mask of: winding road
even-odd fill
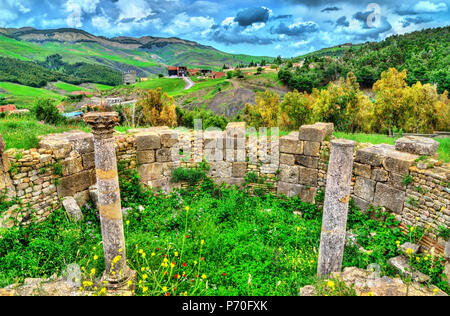
[[[183,77],[183,79],[187,84],[187,85],[184,90],[187,90],[193,87],[194,85],[195,87],[195,82],[194,82],[188,77]]]

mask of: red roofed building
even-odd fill
[[[212,78],[214,79],[218,79],[222,78],[226,76],[225,72],[212,72]]]

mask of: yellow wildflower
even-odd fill
[[[327,284],[329,286],[327,287],[334,288],[335,287],[335,283],[333,281],[329,280]]]
[[[98,260],[98,256],[96,254],[93,258],[94,260]]]

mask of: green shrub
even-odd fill
[[[38,121],[43,121],[49,124],[58,124],[65,123],[66,120],[64,116],[62,116],[56,105],[54,101],[50,99],[40,98],[34,106],[33,111]]]

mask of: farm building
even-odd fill
[[[212,76],[211,74],[212,79],[218,79],[222,78],[226,76],[225,72],[212,72]]]
[[[184,77],[188,75],[188,72],[187,67],[181,66],[177,67],[169,67],[168,70],[169,77],[175,76],[180,77]]]
[[[123,72],[122,75],[123,84],[126,85],[130,85],[136,83],[137,79],[137,75],[136,71],[132,70],[132,71]]]

